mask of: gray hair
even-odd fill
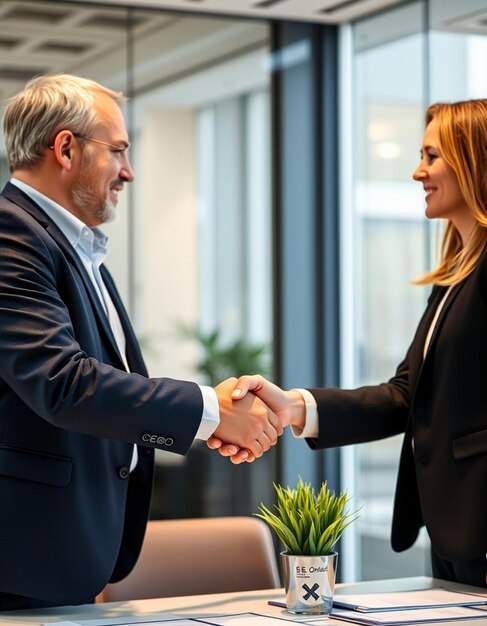
[[[9,99],[4,112],[3,122],[4,136],[10,170],[28,167],[39,161],[45,151],[53,142],[58,132],[65,129],[88,136],[95,128],[97,121],[94,106],[94,96],[98,93],[103,93],[111,97],[115,102],[120,103],[125,101],[123,94],[109,89],[92,80],[68,74],[37,76],[29,81],[21,91]]]

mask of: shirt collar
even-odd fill
[[[10,182],[20,189],[40,206],[41,208],[62,232],[74,248],[82,252],[91,260],[101,264],[106,256],[108,237],[97,227],[90,228],[78,218],[56,202],[28,184],[16,178],[11,178]]]

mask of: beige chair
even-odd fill
[[[128,577],[117,583],[107,585],[96,601],[106,602],[139,599],[273,588],[280,586],[277,564],[270,530],[264,522],[254,517],[220,517],[213,518],[149,521],[140,556],[133,570]]]

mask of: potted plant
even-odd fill
[[[218,329],[208,332],[201,331],[197,326],[191,327],[179,325],[179,333],[183,338],[197,341],[200,353],[197,368],[198,372],[204,377],[206,383],[214,387],[221,381],[232,376],[238,377],[249,372],[269,377],[270,373],[269,360],[269,347],[264,344],[255,344],[243,338],[227,344],[222,341],[220,333]]]
[[[274,484],[277,495],[276,512],[261,504],[256,515],[269,524],[284,545],[285,551],[280,554],[286,591],[286,606],[291,613],[329,614],[332,607],[337,559],[337,553],[333,549],[347,526],[357,519],[359,512],[349,512],[345,508],[349,500],[346,492],[337,495],[329,489],[326,482],[322,483],[320,490],[316,493],[314,488],[299,478],[295,489]]]

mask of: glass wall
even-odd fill
[[[354,386],[388,380],[404,356],[424,306],[429,289],[412,286],[410,280],[435,263],[441,226],[428,224],[424,217],[424,196],[422,188],[410,178],[417,165],[423,130],[423,115],[427,104],[440,100],[448,101],[487,96],[486,2],[430,0],[409,3],[353,24],[352,33],[353,46],[352,79],[353,108],[348,122],[353,124],[352,138],[353,165],[342,163],[354,181],[349,210],[349,223],[353,224],[352,236],[346,247],[354,252],[341,278],[345,291],[354,294],[354,316],[346,315],[344,333],[351,333],[353,341],[344,369],[344,384]],[[366,579],[429,574],[429,539],[424,531],[413,548],[401,554],[394,553],[389,545],[392,508],[401,436],[357,447],[345,453],[353,460],[352,487],[363,505],[361,520],[355,527],[357,545],[355,577]]]
[[[8,54],[10,67],[0,66],[0,91],[3,99],[18,91],[29,78],[40,73],[68,72],[89,77],[130,96],[124,110],[132,145],[130,155],[137,179],[122,194],[115,223],[103,226],[110,238],[107,264],[114,275],[137,332],[151,375],[196,380],[203,384],[219,382],[208,374],[216,364],[211,335],[216,332],[219,355],[227,360],[215,374],[218,379],[260,367],[267,372],[271,369],[270,348],[272,331],[269,92],[267,25],[254,20],[203,18],[165,12],[46,1],[0,2],[0,49]],[[187,457],[158,453],[152,516],[181,517],[252,513],[261,500],[270,500],[275,459],[272,453],[259,463],[238,468],[201,444],[195,444]],[[4,183],[8,176],[4,155],[0,161],[0,175]],[[254,346],[263,348],[256,356]]]
[[[3,101],[35,74],[61,71],[86,75],[131,96],[124,110],[133,145],[131,155],[137,179],[121,196],[117,221],[105,227],[110,238],[108,263],[134,322],[151,374],[211,382],[216,361],[207,358],[218,340],[220,363],[233,345],[233,368],[238,361],[243,371],[271,371],[272,297],[277,270],[302,272],[308,291],[321,294],[315,286],[321,275],[310,255],[316,248],[299,244],[278,268],[272,266],[272,235],[277,229],[271,218],[270,75],[268,25],[254,20],[223,19],[47,0],[16,2],[0,0],[0,50],[4,53],[0,73],[0,94]],[[424,109],[430,101],[487,96],[487,8],[484,0],[414,0],[342,28],[343,50],[351,62],[339,64],[342,85],[340,165],[341,173],[341,340],[342,386],[349,387],[388,380],[405,353],[425,303],[428,289],[411,286],[410,279],[435,262],[436,230],[425,222],[423,190],[410,178],[419,158]],[[423,533],[413,549],[397,556],[389,546],[392,504],[401,437],[341,450],[344,484],[363,507],[360,522],[350,527],[349,555],[341,562],[354,561],[339,573],[346,578],[381,578],[428,573],[428,539]],[[158,453],[152,516],[173,517],[252,513],[261,500],[271,501],[277,463],[274,450],[252,466],[236,467],[197,443],[186,458]],[[314,122],[321,129],[330,127],[321,118],[316,94],[301,105],[313,114],[288,106],[303,93],[295,88],[303,78],[314,88],[316,75],[308,72],[308,43],[303,48],[301,30],[295,25],[284,60],[296,65],[283,82],[278,114],[286,113],[286,129],[274,124],[275,144],[292,153],[284,140],[292,136],[310,144],[310,166],[285,169],[282,181],[292,205],[287,210],[300,229],[315,209],[303,215],[303,204],[320,204],[312,196],[319,187],[301,174],[317,167]],[[313,378],[322,344],[313,314],[291,304],[292,324],[306,335],[295,351],[311,346],[303,357]],[[306,457],[306,466],[321,475],[320,457],[293,440],[293,450],[281,444],[279,464],[295,476],[296,461]],[[281,370],[292,372],[303,364],[286,355]],[[0,152],[0,179],[8,179],[4,153]],[[283,216],[283,206],[275,206],[275,215]],[[254,360],[252,346],[263,348]],[[237,372],[218,368],[217,375]],[[321,143],[329,147],[330,137],[325,135]],[[302,323],[307,313],[314,323]]]
[[[268,27],[257,22],[174,16],[146,37],[133,39],[133,90],[131,118],[134,147],[133,157],[138,179],[134,186],[134,317],[146,350],[145,355],[152,375],[191,379],[214,385],[227,376],[270,367],[271,317],[270,154],[268,76],[264,63],[268,48]],[[268,499],[272,484],[273,454],[250,466],[237,467],[197,442],[185,458],[158,451],[153,517],[181,517],[252,513],[262,499]],[[263,348],[258,357],[251,356],[254,345]]]
[[[425,36],[423,32],[423,2],[416,2],[354,25],[354,87],[356,95],[354,117],[354,194],[353,201],[355,249],[353,272],[353,288],[355,295],[354,346],[353,363],[348,363],[354,386],[377,383],[389,379],[404,356],[425,302],[425,290],[410,285],[409,281],[426,267],[426,229],[423,214],[422,190],[410,177],[416,165],[422,134],[422,113],[424,105],[425,55]],[[400,555],[393,554],[389,542],[395,481],[402,437],[398,437],[360,446],[356,450],[356,487],[364,512],[356,529],[360,534],[360,564],[357,574],[364,579],[393,576],[398,570],[403,575],[422,574],[428,555],[416,554],[424,545]]]

